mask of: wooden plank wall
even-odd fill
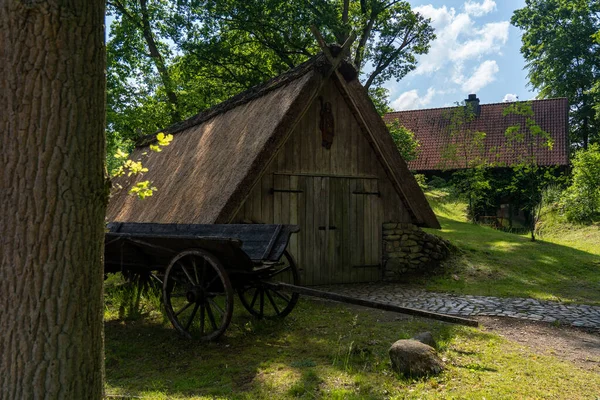
[[[335,122],[335,136],[330,150],[323,148],[319,125],[321,105],[319,99],[315,101],[270,165],[257,185],[252,190],[233,222],[280,223],[293,223],[301,225],[301,232],[293,236],[289,247],[299,265],[304,267],[304,284],[315,284],[342,282],[373,281],[379,279],[381,271],[375,268],[352,268],[351,264],[363,266],[380,263],[381,253],[381,224],[386,221],[409,222],[410,217],[360,127],[334,83],[330,80],[321,93],[323,101],[331,103]],[[380,192],[381,196],[350,195],[354,191]],[[271,193],[272,188],[298,191]],[[318,226],[336,226],[331,230],[318,230]],[[330,265],[344,266],[344,268],[330,268]]]

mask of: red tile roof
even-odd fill
[[[448,144],[456,140],[450,137],[449,123],[452,113],[457,107],[404,111],[388,113],[383,117],[386,123],[398,119],[401,125],[412,131],[420,144],[418,157],[408,163],[409,169],[417,171],[429,171],[460,168],[462,164],[457,164],[442,157],[442,152],[447,148]],[[516,125],[525,126],[525,117],[514,115],[503,116],[503,109],[512,103],[481,104],[481,114],[471,122],[462,126],[472,132],[486,132],[481,156],[491,163],[502,166],[509,166],[518,163],[522,160],[521,154],[526,150],[525,144],[515,145],[511,148],[507,145],[506,128]],[[536,100],[531,101],[535,121],[542,129],[550,134],[554,141],[552,149],[536,145],[536,159],[539,165],[569,165],[568,118],[568,101],[565,97],[556,99]],[[525,132],[522,127],[521,132]]]

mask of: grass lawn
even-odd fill
[[[480,295],[511,297],[530,297],[539,299],[596,305],[600,305],[600,228],[595,226],[583,228],[557,224],[547,227],[543,240],[531,242],[527,235],[516,235],[469,223],[465,218],[465,204],[449,199],[444,191],[433,191],[428,194],[428,198],[442,226],[442,230],[427,230],[449,240],[461,250],[460,254],[448,262],[446,266],[448,273],[441,276],[423,279],[421,283],[428,290]],[[459,280],[452,279],[449,275],[457,275]]]
[[[155,399],[281,399],[289,398],[360,399],[403,398],[425,399],[454,398],[493,399],[536,398],[593,399],[600,391],[600,381],[596,373],[583,370],[551,356],[541,356],[496,335],[475,329],[416,319],[402,320],[379,311],[372,311],[301,299],[297,308],[286,319],[278,321],[259,321],[251,319],[239,303],[231,326],[219,343],[202,343],[180,339],[160,313],[153,311],[144,317],[133,321],[120,319],[112,306],[107,307],[105,328],[106,346],[106,394],[111,397]],[[390,368],[387,350],[395,340],[409,337],[424,330],[430,330],[438,342],[440,355],[446,362],[447,370],[437,377],[410,379],[396,375]]]

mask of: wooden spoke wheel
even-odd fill
[[[233,312],[233,290],[225,268],[215,256],[205,250],[195,249],[185,251],[174,257],[166,270],[163,283],[163,298],[167,315],[176,330],[185,337],[207,341],[216,339],[224,333],[230,323]]]
[[[297,266],[292,256],[286,250],[281,257],[280,261],[266,268],[260,279],[256,281],[249,282],[238,290],[238,294],[243,305],[251,314],[259,318],[274,318],[287,316],[294,308],[299,298],[299,294],[275,289],[262,282],[282,282],[296,285],[300,285],[300,278]]]

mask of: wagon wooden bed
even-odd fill
[[[301,293],[315,297],[468,325],[477,325],[476,321],[383,303],[373,302],[300,286],[300,273],[294,259],[286,250],[291,235],[300,229],[295,225],[230,224],[221,225],[128,223],[109,223],[105,239],[105,273],[121,272],[127,276],[160,282],[166,314],[177,331],[185,337],[211,341],[222,335],[229,325],[233,312],[234,294],[237,293],[243,306],[253,315],[259,318],[285,317],[293,310]]]

